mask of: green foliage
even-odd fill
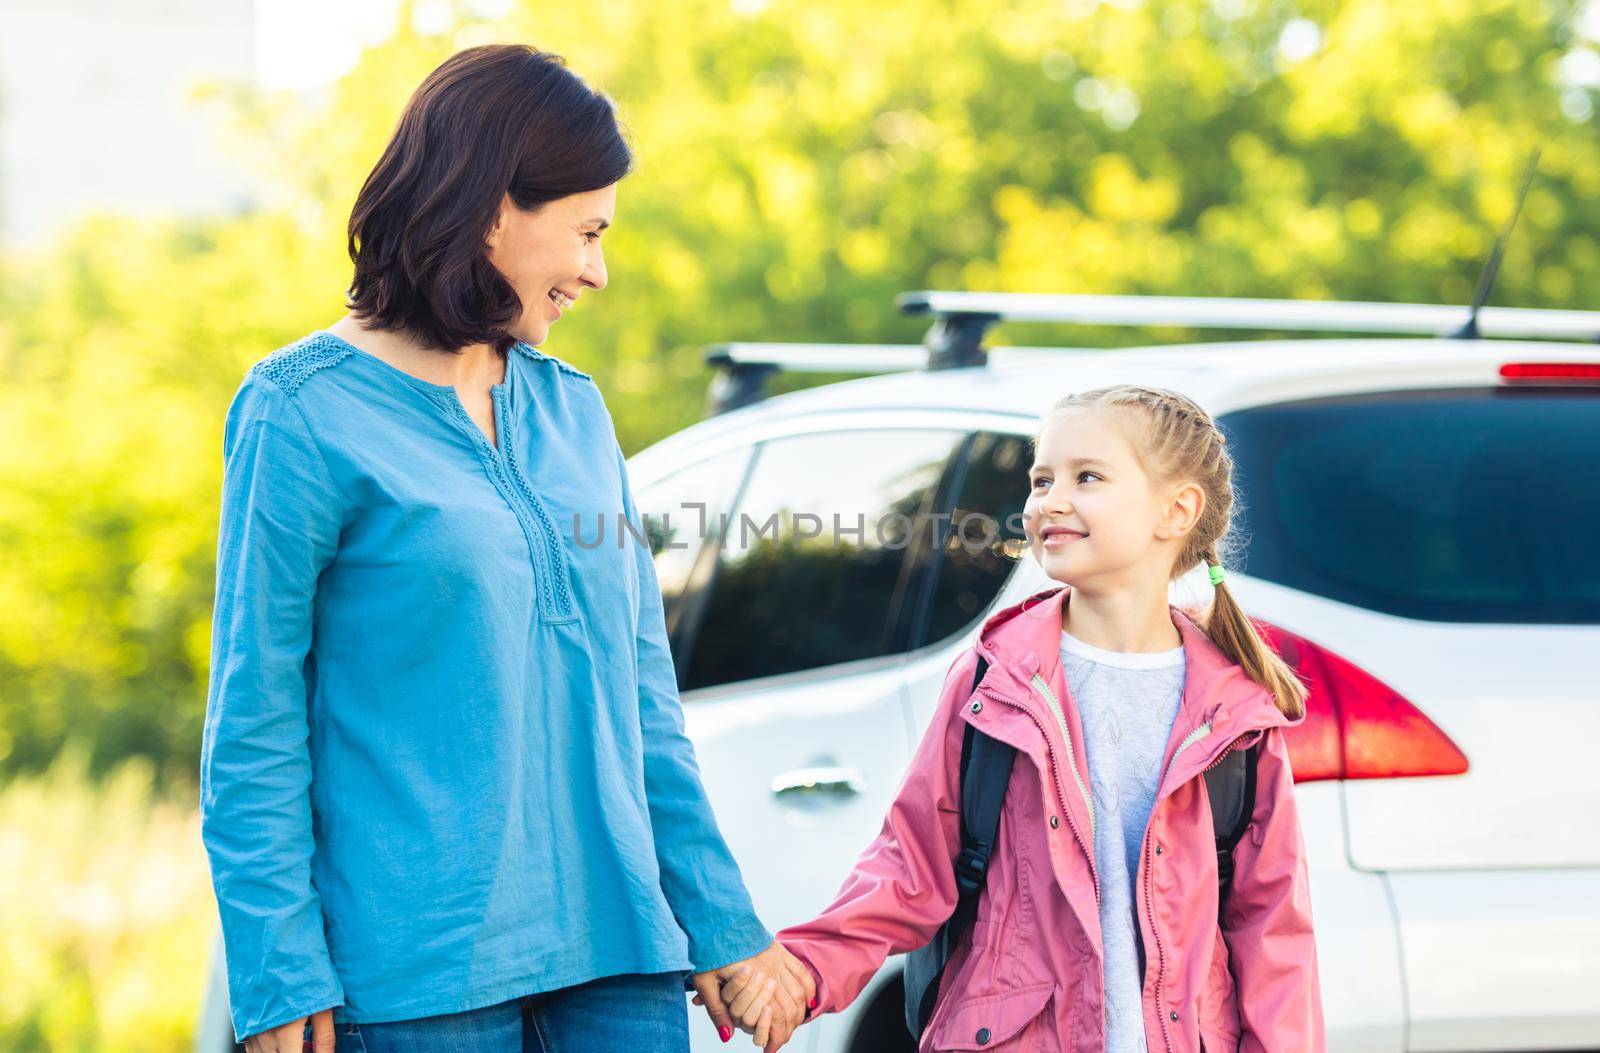
[[[611,283],[557,326],[546,349],[597,376],[629,452],[697,417],[707,381],[699,347],[736,339],[917,341],[921,325],[893,313],[893,294],[917,287],[1466,301],[1531,146],[1544,148],[1542,168],[1501,274],[1496,303],[1580,307],[1600,276],[1600,159],[1593,85],[1562,83],[1563,57],[1594,49],[1576,33],[1577,0],[1303,0],[1169,0],[1159,3],[776,0],[689,0],[671,5],[622,0],[573,8],[523,3],[498,23],[463,18],[445,33],[417,33],[408,10],[395,39],[371,50],[322,104],[217,89],[211,97],[231,109],[236,154],[269,176],[268,206],[250,215],[197,223],[92,220],[37,258],[8,260],[0,289],[0,599],[0,771],[39,770],[69,741],[81,740],[96,774],[129,755],[151,758],[159,780],[192,779],[204,706],[222,413],[246,368],[268,351],[339,317],[348,274],[343,225],[355,194],[418,80],[454,49],[487,40],[520,39],[554,52],[615,99],[638,156],[605,242]],[[1125,343],[1151,334],[1003,332],[997,342]]]
[[[18,777],[0,789],[0,896],[7,905],[6,924],[0,927],[0,1048],[19,1053],[174,1053],[191,1047],[216,918],[193,800],[168,798],[154,791],[150,763],[139,758],[125,763],[94,784],[87,777],[84,757],[69,748],[43,775]]]

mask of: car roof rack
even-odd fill
[[[938,350],[963,364],[982,364],[982,338],[987,328],[1002,321],[1138,326],[1168,326],[1241,330],[1403,334],[1448,337],[1462,332],[1473,312],[1470,306],[1338,301],[1115,295],[992,293],[924,291],[901,294],[896,301],[903,314],[934,317],[930,340],[939,332],[943,338]],[[1483,337],[1532,338],[1600,341],[1600,311],[1484,307],[1477,314],[1477,331]]]
[[[778,371],[813,372],[883,373],[917,371],[928,367],[928,352],[920,345],[890,345],[831,343],[775,343],[742,342],[709,345],[705,361],[718,370],[708,391],[705,412],[712,416],[761,401],[766,397],[766,384]]]
[[[999,293],[918,291],[901,294],[895,301],[903,314],[934,319],[921,345],[766,343],[731,343],[708,346],[706,362],[719,370],[708,394],[706,410],[710,416],[763,400],[767,381],[779,371],[878,373],[984,366],[989,353],[983,341],[989,329],[1002,322],[1203,328],[1238,330],[1402,334],[1452,338],[1463,332],[1473,313],[1469,306],[1337,301],[1119,295]],[[1483,337],[1600,341],[1600,311],[1484,307],[1477,312],[1476,332]]]

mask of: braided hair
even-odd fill
[[[1159,485],[1182,479],[1198,484],[1205,497],[1200,518],[1184,539],[1168,580],[1176,580],[1202,562],[1208,567],[1221,567],[1230,551],[1230,528],[1236,497],[1232,484],[1233,464],[1225,435],[1210,414],[1189,398],[1172,390],[1130,385],[1116,385],[1070,394],[1057,401],[1041,422],[1040,434],[1055,415],[1074,410],[1109,411],[1128,439],[1142,470]],[[1196,618],[1196,623],[1220,650],[1238,664],[1252,680],[1269,689],[1282,713],[1294,720],[1303,715],[1307,688],[1294,671],[1268,644],[1234,599],[1225,581],[1215,583],[1212,601]]]

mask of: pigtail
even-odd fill
[[[1292,721],[1304,716],[1307,688],[1294,671],[1265,641],[1234,599],[1224,579],[1214,584],[1214,598],[1197,623],[1219,650],[1242,667],[1248,677],[1270,691],[1279,710]],[[1221,567],[1216,548],[1213,544],[1204,552],[1203,559],[1208,567]]]

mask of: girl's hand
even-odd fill
[[[776,1006],[773,999],[778,986],[777,981],[753,972],[746,966],[723,983],[720,993],[730,1013],[742,1029],[751,1034],[755,1045],[764,1049],[765,1053],[776,1053],[793,1034],[776,1015]]]
[[[724,1042],[729,1041],[734,1025],[753,1034],[761,1020],[762,1007],[770,998],[773,1010],[764,1044],[771,1053],[788,1041],[796,1027],[804,1021],[808,1008],[815,999],[815,983],[808,968],[778,943],[774,943],[751,959],[695,975],[692,981],[698,993],[692,1002],[705,1007]],[[742,969],[749,971],[737,988],[739,992],[751,989],[737,1017],[731,1014],[720,987],[739,975]]]
[[[752,970],[747,965],[723,982],[720,995],[731,1017],[740,1029],[757,1036],[756,1045],[765,1046],[772,1023],[774,1006],[773,1000],[778,987],[778,980]]]
[[[762,1010],[753,1033],[753,1042],[756,1046],[764,1048],[764,1053],[774,1053],[785,1043],[772,1036],[771,1032],[774,1013],[774,1007],[770,1003]]]
[[[692,1004],[705,1007],[723,1043],[730,1041],[736,1029],[752,1032],[762,1008],[769,1003],[776,982],[765,972],[751,966],[754,958],[692,976],[696,992]],[[740,999],[740,1013],[735,1015],[730,1004],[735,996],[745,991],[748,986],[751,996]],[[744,1020],[744,1011],[762,991],[767,992],[749,1014],[749,1024]]]

